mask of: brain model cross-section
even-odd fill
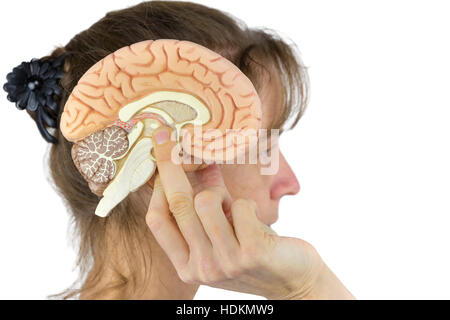
[[[242,147],[242,143],[226,137],[231,133],[250,129],[259,130],[261,123],[261,102],[251,81],[232,63],[217,53],[192,42],[167,39],[144,41],[122,48],[100,60],[81,77],[68,99],[61,117],[60,128],[65,138],[73,143],[72,156],[75,165],[94,193],[102,197],[96,209],[95,215],[104,217],[131,192],[135,191],[153,176],[156,166],[152,153],[153,144],[151,139],[153,131],[162,125],[172,127],[181,149],[192,155],[201,154],[204,160],[229,160],[238,153],[226,151]],[[201,128],[203,133],[213,128],[217,134],[213,138],[201,135],[196,141],[194,128]],[[182,129],[191,134],[195,139],[183,139]],[[233,142],[217,144],[219,140]]]

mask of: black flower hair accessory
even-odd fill
[[[56,143],[56,138],[47,129],[56,127],[59,106],[58,102],[62,92],[59,81],[64,75],[63,67],[64,63],[65,55],[61,55],[55,59],[50,58],[44,61],[37,59],[33,59],[29,62],[23,62],[7,74],[7,83],[4,84],[3,88],[8,94],[7,99],[12,102],[16,102],[16,107],[20,110],[27,110],[34,119],[41,134],[46,141],[52,143]]]

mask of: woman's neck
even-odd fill
[[[163,250],[156,242],[152,246],[152,253],[151,272],[150,279],[142,299],[155,299],[188,300],[193,299],[198,289],[198,285],[184,283],[179,277],[176,270]]]
[[[149,241],[145,246],[150,250],[146,252],[148,254],[140,264],[144,263],[150,267],[146,276],[148,280],[140,279],[137,285],[133,286],[125,284],[119,288],[113,285],[113,289],[107,289],[114,283],[119,283],[117,273],[103,265],[103,270],[99,279],[95,267],[91,270],[79,296],[80,299],[140,299],[145,300],[156,299],[179,300],[189,300],[194,298],[199,286],[185,283],[180,279],[174,267],[165,253],[156,241],[152,235],[145,240]],[[115,257],[124,256],[117,251],[110,254]],[[120,269],[126,272],[129,268],[124,264]]]

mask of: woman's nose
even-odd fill
[[[282,196],[287,195],[293,195],[297,194],[300,190],[300,185],[294,173],[284,157],[280,151],[279,158],[279,171],[275,176],[271,186],[270,195],[272,200],[279,200]]]

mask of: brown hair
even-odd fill
[[[175,39],[192,41],[219,53],[239,67],[254,84],[258,92],[261,87],[261,74],[268,71],[267,66],[273,66],[280,76],[281,82],[281,98],[277,119],[273,119],[272,127],[283,129],[288,119],[292,119],[292,127],[299,120],[307,104],[308,96],[308,79],[306,71],[298,55],[294,44],[287,44],[273,31],[266,29],[250,29],[244,23],[229,15],[218,10],[194,3],[166,1],[144,2],[132,7],[108,13],[88,29],[76,35],[68,44],[53,51],[50,56],[55,57],[66,53],[65,75],[61,80],[63,95],[60,102],[61,111],[68,97],[82,75],[95,63],[118,49],[144,40],[157,39]],[[99,218],[94,214],[99,198],[93,194],[73,163],[71,156],[72,143],[68,142],[57,129],[56,136],[59,142],[52,146],[50,152],[50,170],[57,192],[61,195],[72,215],[74,231],[78,244],[78,255],[77,264],[81,275],[75,285],[81,283],[81,288],[68,289],[61,294],[64,298],[70,298],[81,292],[93,291],[91,297],[125,298],[139,296],[139,288],[144,288],[150,273],[151,255],[149,242],[150,232],[145,223],[146,207],[149,203],[151,192],[148,185],[143,186],[139,191],[131,194],[114,209],[107,218]]]

